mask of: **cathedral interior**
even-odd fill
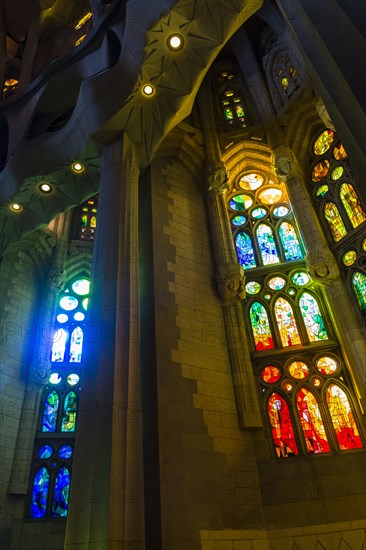
[[[0,468],[0,550],[366,550],[366,344],[366,115],[366,4],[356,0],[5,0],[0,6],[0,234],[1,388]]]

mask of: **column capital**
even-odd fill
[[[51,362],[43,359],[37,358],[32,362],[30,371],[29,372],[29,381],[34,384],[38,386],[44,385],[48,382],[51,370]]]
[[[245,297],[245,282],[244,269],[239,264],[231,263],[220,264],[218,270],[217,279],[220,296],[225,304],[238,305]]]
[[[289,147],[285,145],[280,145],[273,150],[272,161],[275,171],[279,179],[286,180],[291,177],[300,177],[301,173],[297,161]]]
[[[308,253],[306,259],[306,265],[309,272],[314,281],[315,282],[324,286],[328,286],[334,283],[338,279],[340,275],[338,266],[332,253],[328,250],[319,246],[314,246]]]
[[[216,195],[222,195],[226,189],[229,189],[228,179],[228,175],[225,164],[220,161],[213,162],[209,163],[207,169],[207,174],[209,186],[209,191],[214,193]]]

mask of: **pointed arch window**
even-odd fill
[[[61,429],[62,432],[75,432],[77,410],[78,406],[78,402],[76,394],[74,391],[70,391],[66,396],[64,400],[63,415]]]
[[[255,349],[258,350],[270,349],[274,348],[274,344],[272,335],[269,323],[268,316],[267,312],[264,306],[259,302],[253,302],[250,308],[250,317],[251,323],[255,344]]]
[[[250,236],[246,232],[242,231],[237,234],[235,241],[238,258],[240,263],[243,267],[248,268],[255,267],[256,263],[252,241]]]
[[[337,242],[347,235],[347,231],[339,211],[337,207],[334,203],[330,202],[326,202],[324,206],[324,212],[325,218],[329,225],[332,235],[334,241]]]
[[[266,224],[260,224],[257,228],[256,232],[258,244],[263,263],[265,265],[279,263],[279,258],[272,229]]]
[[[44,401],[43,413],[42,422],[42,432],[55,432],[56,430],[58,410],[59,408],[59,397],[58,393],[54,390],[53,390],[47,394]]]
[[[362,448],[362,442],[360,436],[350,404],[346,394],[337,384],[332,384],[327,388],[326,395],[326,399],[335,432],[340,449],[343,450]]]
[[[281,297],[275,302],[274,311],[278,326],[280,336],[283,347],[301,344],[301,340],[298,329],[296,321],[294,315],[293,310],[289,302],[285,299]]]
[[[298,260],[303,259],[303,253],[301,248],[300,243],[293,225],[287,222],[282,222],[279,226],[278,232],[279,232],[280,239],[286,260]]]
[[[34,476],[32,489],[31,500],[31,517],[37,519],[43,518],[46,516],[47,508],[47,502],[49,487],[49,473],[46,467],[43,467],[38,470]]]
[[[304,435],[307,451],[309,453],[320,453],[329,452],[330,448],[325,430],[318,403],[316,398],[311,391],[304,387],[303,386],[298,393],[296,402]]]
[[[54,517],[62,518],[67,516],[70,484],[70,473],[67,467],[63,466],[59,470],[56,476],[53,493],[53,499],[51,515]]]
[[[303,292],[300,297],[299,304],[301,312],[309,339],[310,342],[319,341],[328,339],[327,330],[326,332],[325,324],[316,299],[313,295],[308,292]]]
[[[268,401],[267,409],[270,422],[273,440],[277,457],[286,457],[292,455],[298,455],[298,449],[289,407],[285,399],[279,393],[273,393],[270,397]]]
[[[366,312],[366,277],[363,273],[359,272],[355,272],[352,277],[352,286],[360,308],[364,312]]]
[[[352,224],[353,228],[355,228],[359,225],[366,220],[366,215],[362,208],[358,197],[352,185],[348,183],[343,183],[340,187],[340,197],[343,205],[350,220]]]

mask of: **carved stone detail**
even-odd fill
[[[64,286],[65,282],[65,271],[63,270],[52,269],[49,273],[47,282],[49,286],[49,289],[54,292],[62,290]]]
[[[325,248],[319,246],[315,246],[308,254],[306,258],[306,265],[309,272],[314,281],[320,284],[327,286],[331,285],[340,275],[337,264],[331,252]]]
[[[226,189],[229,189],[228,179],[228,175],[226,169],[225,164],[221,162],[216,162],[209,165],[208,170],[208,175],[209,191],[212,191],[215,195],[219,195],[223,194]]]
[[[287,178],[291,176],[299,176],[299,168],[296,160],[292,152],[287,146],[281,145],[274,150],[272,160],[275,171],[278,178],[286,181]]]
[[[35,384],[39,385],[43,385],[47,383],[50,375],[51,369],[51,365],[50,361],[48,361],[37,359],[32,364],[30,375],[30,381]]]
[[[245,282],[244,269],[238,264],[233,264],[227,263],[219,266],[218,275],[217,277],[219,290],[220,295],[224,303],[235,305],[239,304],[245,297]]]

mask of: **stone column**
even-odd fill
[[[138,253],[138,206],[137,201],[139,169],[136,150],[124,133],[112,143],[104,147],[101,162],[101,180],[98,213],[98,229],[93,253],[92,292],[90,312],[90,328],[94,327],[96,334],[85,343],[85,375],[82,388],[70,499],[70,508],[66,531],[65,549],[140,550],[144,548],[144,511],[139,354]]]
[[[234,388],[238,411],[240,428],[246,428],[257,429],[263,427],[260,413],[256,386],[249,351],[246,322],[241,303],[245,296],[245,286],[244,269],[239,265],[234,247],[224,193],[228,188],[228,178],[225,167],[221,160],[220,149],[214,126],[214,119],[212,111],[211,97],[207,89],[203,88],[198,98],[199,108],[205,139],[205,147],[207,164],[208,198],[208,206],[211,232],[213,240],[216,263],[218,287],[222,301],[228,344],[231,362]]]

